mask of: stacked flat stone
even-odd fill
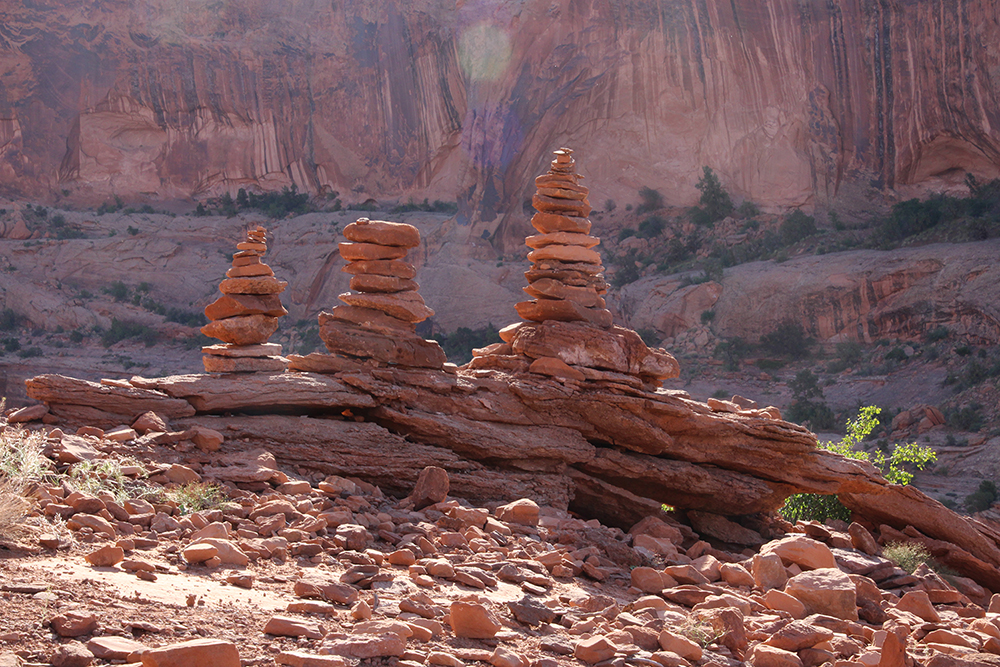
[[[362,218],[344,228],[344,234],[348,241],[339,245],[341,256],[348,262],[343,270],[351,274],[350,287],[352,291],[338,296],[345,303],[319,315],[320,336],[331,353],[360,361],[425,368],[442,368],[446,361],[445,353],[436,342],[425,340],[416,334],[416,324],[432,316],[435,312],[427,306],[418,292],[418,285],[414,280],[416,272],[412,264],[404,261],[409,249],[420,244],[419,231],[412,225]]]
[[[593,248],[600,243],[600,238],[589,235],[591,224],[587,217],[591,211],[587,188],[579,184],[580,176],[575,173],[575,161],[569,148],[557,149],[549,171],[535,179],[537,191],[532,201],[537,212],[530,221],[539,234],[527,237],[526,244],[531,250],[527,256],[533,266],[525,275],[530,284],[523,290],[534,299],[516,304],[515,308],[523,319],[536,322],[552,321],[587,322],[605,328],[612,326],[612,315],[606,306],[603,296],[608,288],[603,276],[604,269],[600,255]]]
[[[662,349],[649,349],[635,331],[614,325],[603,296],[607,291],[600,255],[593,249],[600,239],[590,235],[588,189],[580,185],[571,149],[558,149],[549,172],[536,178],[537,191],[532,203],[538,211],[532,218],[532,224],[539,234],[526,238],[532,267],[524,274],[530,284],[524,289],[534,300],[516,304],[517,313],[525,320],[502,328],[499,333],[502,342],[473,351],[473,358],[466,368],[471,372],[535,373],[573,381],[596,381],[647,389],[657,388],[661,380],[679,376],[679,367],[674,357]]]
[[[287,361],[280,356],[282,345],[266,342],[278,327],[278,318],[288,313],[281,303],[279,295],[287,286],[287,282],[276,279],[272,269],[260,260],[267,250],[265,228],[259,226],[247,232],[245,241],[237,244],[237,251],[233,256],[233,262],[219,288],[223,295],[205,308],[205,315],[211,321],[200,330],[207,336],[221,340],[224,344],[202,347],[205,372],[283,371]]]

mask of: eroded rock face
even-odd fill
[[[381,194],[460,198],[461,215],[494,230],[509,209],[498,239],[508,248],[518,245],[525,227],[513,203],[530,194],[530,178],[556,141],[581,146],[591,189],[623,201],[643,183],[658,187],[671,202],[693,204],[702,165],[712,165],[732,191],[766,204],[795,205],[834,196],[851,185],[939,188],[968,170],[987,178],[998,175],[997,53],[985,47],[998,41],[992,1],[975,0],[950,13],[931,0],[894,5],[890,12],[870,3],[816,5],[803,12],[790,0],[759,6],[725,2],[596,2],[581,8],[570,2],[530,2],[484,14],[478,5],[345,2],[322,8],[303,0],[282,3],[280,22],[270,1],[254,0],[218,12],[210,6],[181,10],[154,0],[91,5],[67,16],[65,6],[2,2],[0,8],[11,31],[1,47],[12,67],[0,116],[0,181],[8,190],[39,195],[57,183],[101,195],[151,193],[164,198],[252,186],[349,192],[354,186],[377,182]]]

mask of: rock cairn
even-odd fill
[[[532,267],[524,274],[530,284],[523,289],[532,299],[515,305],[517,312],[526,322],[515,323],[499,331],[502,342],[475,351],[468,368],[514,372],[530,372],[573,380],[605,380],[633,386],[658,385],[660,380],[679,376],[679,367],[675,359],[663,349],[650,350],[634,331],[614,325],[604,299],[608,286],[604,279],[602,259],[595,249],[601,239],[590,235],[588,189],[579,184],[581,176],[575,172],[576,163],[569,148],[557,149],[548,172],[535,178],[537,190],[532,202],[537,211],[530,222],[539,233],[525,238]]]
[[[523,290],[533,299],[516,304],[515,308],[523,319],[536,322],[555,320],[588,322],[604,328],[612,327],[612,316],[603,299],[608,287],[603,276],[604,269],[600,255],[593,248],[600,243],[600,239],[589,235],[591,224],[587,217],[592,209],[587,198],[589,190],[578,182],[583,177],[575,173],[575,161],[569,148],[557,149],[549,172],[535,178],[537,189],[532,201],[538,212],[531,219],[532,226],[540,233],[524,239],[531,250],[527,257],[533,266],[525,275],[530,285]]]
[[[435,312],[427,306],[418,292],[413,264],[405,261],[408,250],[420,244],[419,231],[412,225],[362,218],[344,228],[344,234],[348,241],[339,245],[341,256],[348,262],[343,270],[353,275],[350,282],[351,291],[338,296],[345,303],[319,315],[320,335],[330,353],[351,362],[363,362],[425,368],[442,368],[447,359],[438,342],[425,340],[416,333],[416,324],[432,316]],[[341,370],[343,362],[309,355],[293,358],[293,370]]]
[[[259,226],[255,229],[247,231],[246,240],[237,244],[237,251],[233,256],[233,262],[219,288],[223,295],[205,308],[205,315],[211,321],[200,330],[207,336],[221,340],[223,344],[203,347],[203,361],[206,372],[283,371],[287,361],[280,356],[281,345],[267,342],[268,338],[276,331],[279,317],[287,314],[287,310],[282,306],[279,295],[287,287],[287,282],[276,279],[272,269],[260,260],[267,250],[265,228]]]

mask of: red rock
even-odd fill
[[[502,626],[495,620],[490,612],[481,604],[457,601],[452,603],[450,607],[449,621],[455,636],[480,639],[493,638]]]
[[[238,316],[211,322],[201,328],[201,332],[208,337],[216,338],[233,345],[253,345],[263,343],[278,329],[278,318],[265,315],[252,315]]]
[[[678,655],[685,659],[692,661],[697,661],[701,660],[703,653],[701,646],[685,636],[676,633],[668,629],[665,629],[660,632],[658,639],[660,647],[664,650]]]
[[[590,664],[594,664],[608,660],[614,656],[618,647],[604,636],[598,635],[580,641],[576,646],[574,650],[574,657],[583,662]]]
[[[603,328],[611,327],[612,323],[612,315],[605,309],[596,309],[584,307],[572,301],[549,299],[541,299],[533,301],[515,303],[515,309],[523,319],[536,322],[545,322],[551,320],[566,322],[587,322]]]
[[[586,376],[580,371],[573,368],[558,358],[552,357],[540,357],[533,360],[528,368],[529,372],[542,375],[553,377],[569,379],[581,382],[586,381]]]
[[[533,282],[522,290],[536,299],[543,298],[567,300],[572,301],[583,307],[592,308],[606,308],[606,302],[599,294],[596,288],[591,286],[583,287],[570,286],[560,281],[550,278],[542,278]]]
[[[881,549],[869,531],[857,522],[853,522],[849,525],[848,529],[853,547],[864,553],[871,555],[877,555],[881,553]]]
[[[365,219],[361,218],[355,222],[348,225],[344,228],[343,233],[348,240],[360,243],[367,243],[385,246],[396,246],[406,248],[417,247],[420,243],[420,236],[417,228],[408,224]]]
[[[220,282],[219,289],[224,295],[262,295],[277,294],[283,291],[287,286],[287,282],[268,276],[258,277],[227,278]]]
[[[218,555],[218,549],[214,546],[210,544],[202,542],[198,542],[185,547],[181,552],[185,560],[189,563],[202,563]]]
[[[226,276],[229,278],[255,277],[260,276],[274,276],[273,270],[265,264],[254,264],[256,265],[235,266],[226,271]]]
[[[79,642],[72,641],[56,647],[49,660],[50,667],[86,667],[93,663],[94,655],[84,645]]]
[[[188,430],[189,436],[192,441],[199,449],[208,452],[218,451],[221,447],[224,441],[224,436],[218,431],[201,426],[195,425]]]
[[[536,249],[552,245],[567,245],[580,246],[586,248],[591,248],[600,244],[600,238],[581,233],[563,232],[555,232],[551,233],[530,236],[525,239],[525,243],[529,248]]]
[[[330,353],[341,354],[361,359],[371,359],[387,364],[417,368],[442,368],[447,359],[445,353],[436,341],[424,339],[414,333],[399,330],[388,332],[370,329],[340,321],[329,320],[321,325],[319,334]]]
[[[920,590],[906,592],[896,605],[897,609],[911,613],[930,623],[937,623],[941,621],[941,617],[936,610],[930,600],[927,592]]]
[[[300,637],[304,637],[312,639],[318,639],[323,638],[324,634],[317,623],[312,622],[285,616],[275,615],[270,618],[263,629],[263,633],[277,636]]]
[[[353,261],[344,266],[342,271],[355,275],[366,274],[388,276],[393,276],[404,279],[413,279],[417,273],[411,263],[397,260],[371,260],[369,261]]]
[[[261,295],[253,294],[224,294],[206,307],[204,311],[206,317],[210,320],[219,320],[237,316],[260,314],[275,317],[286,315],[287,311],[282,305],[278,293]]]
[[[765,590],[783,588],[787,580],[787,573],[781,559],[777,554],[770,553],[768,554],[756,554],[751,561],[751,571],[757,586]]]
[[[532,199],[532,204],[534,208],[540,212],[574,216],[584,218],[588,217],[592,209],[589,203],[586,199],[582,200],[572,200],[558,199],[542,195],[535,194]]]
[[[418,292],[401,292],[393,294],[356,293],[349,292],[339,295],[340,300],[349,305],[364,308],[374,309],[401,320],[413,323],[421,322],[434,315],[434,311],[427,306]]]
[[[415,281],[391,276],[384,276],[369,274],[358,274],[351,278],[349,286],[351,290],[362,292],[385,293],[393,293],[405,291],[415,291],[420,287]]]
[[[55,616],[50,619],[49,623],[54,631],[61,637],[77,637],[94,633],[98,626],[98,620],[95,614],[79,611],[69,611]]]
[[[415,324],[386,314],[379,310],[345,305],[335,307],[330,311],[324,311],[319,314],[318,321],[321,327],[329,321],[337,321],[357,325],[366,329],[395,335],[398,331],[415,332]]]
[[[280,357],[265,357],[261,358],[249,357],[225,357],[210,355],[202,355],[203,365],[206,373],[230,373],[253,372],[280,372],[286,369],[286,361]]]
[[[880,658],[877,667],[905,667],[906,661],[905,640],[900,638],[893,632],[888,632],[883,642],[880,652]]]
[[[121,547],[109,545],[100,548],[86,555],[85,560],[92,565],[100,567],[109,567],[117,564],[124,559],[124,551]]]
[[[393,632],[388,632],[383,634],[375,635],[360,634],[342,638],[328,639],[323,642],[320,651],[326,654],[362,659],[378,657],[397,656],[402,656],[406,649],[406,638]]]
[[[811,625],[801,621],[793,621],[780,629],[765,640],[764,644],[787,651],[796,652],[806,648],[811,648],[821,642],[831,639],[835,634],[828,629]]]
[[[447,496],[450,484],[448,474],[444,469],[434,466],[427,466],[421,471],[410,497],[414,504],[414,508],[418,510],[433,504],[444,501]]]
[[[749,655],[749,663],[755,667],[802,667],[802,662],[796,653],[785,650],[764,644],[758,644]]]
[[[856,588],[848,575],[835,568],[822,568],[795,575],[787,583],[783,591],[800,600],[805,606],[808,612],[825,614],[846,620],[858,621]]]
[[[317,598],[343,605],[349,605],[354,603],[358,600],[359,592],[351,586],[316,576],[298,579],[294,585],[294,592],[296,596],[307,598]]]
[[[202,638],[147,650],[141,656],[143,667],[241,667],[239,652],[232,642],[208,638]]]
[[[351,262],[358,261],[385,260],[401,259],[407,255],[407,248],[367,243],[340,243],[339,246],[340,253],[344,260]]]
[[[527,259],[532,262],[540,262],[544,260],[555,260],[563,262],[575,262],[597,264],[601,264],[602,261],[599,253],[590,249],[575,245],[548,245],[541,248],[533,250],[527,254]]]
[[[117,636],[103,636],[101,637],[96,637],[88,641],[87,646],[88,650],[97,658],[104,660],[125,660],[132,654],[146,649],[145,645],[137,641]]]
[[[166,420],[162,417],[154,412],[145,412],[133,421],[131,425],[133,429],[144,434],[150,432],[164,432],[168,431]]]
[[[531,220],[532,226],[542,234],[546,234],[562,232],[577,233],[585,235],[590,233],[591,227],[591,223],[586,217],[568,216],[561,214],[540,212],[534,214]]]
[[[806,569],[836,568],[837,564],[832,552],[828,546],[821,542],[802,535],[790,535],[778,540],[767,543],[760,549],[760,554],[764,555],[773,553],[779,556],[785,564],[795,563]]]
[[[288,667],[347,667],[347,663],[342,656],[330,656],[316,655],[299,651],[283,651],[274,657],[276,664]]]
[[[42,419],[49,411],[48,405],[40,404],[21,408],[14,411],[7,416],[7,423],[12,424],[25,423]]]
[[[790,614],[792,618],[799,619],[805,618],[807,614],[805,605],[796,598],[780,590],[775,589],[771,589],[764,594],[762,601],[768,609],[784,611]]]

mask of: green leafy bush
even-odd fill
[[[121,321],[114,317],[110,328],[101,334],[101,342],[104,347],[109,347],[120,341],[128,339],[140,339],[147,347],[152,345],[156,342],[158,335],[153,329],[146,325],[130,321]]]
[[[638,237],[646,239],[652,238],[661,234],[666,224],[666,220],[659,216],[652,216],[639,224],[638,229]]]
[[[847,423],[846,435],[838,442],[820,443],[819,447],[846,457],[871,462],[890,483],[906,485],[912,480],[913,474],[906,468],[913,467],[921,471],[936,460],[936,454],[930,447],[919,446],[915,443],[895,444],[888,456],[882,451],[867,452],[860,449],[861,442],[878,426],[881,409],[874,405],[861,408],[856,419]],[[812,494],[796,494],[789,497],[779,512],[787,521],[810,520],[824,521],[828,518],[849,520],[850,513],[835,496]]]
[[[803,328],[797,323],[787,319],[779,325],[776,329],[761,337],[760,343],[763,350],[774,355],[785,356],[795,359],[801,359],[807,357],[814,341],[806,336]]]
[[[711,225],[729,215],[733,212],[733,205],[729,195],[722,186],[717,176],[710,167],[704,166],[702,178],[697,182],[696,187],[701,193],[699,200],[701,206],[692,208],[689,212],[693,221],[700,225]]]

